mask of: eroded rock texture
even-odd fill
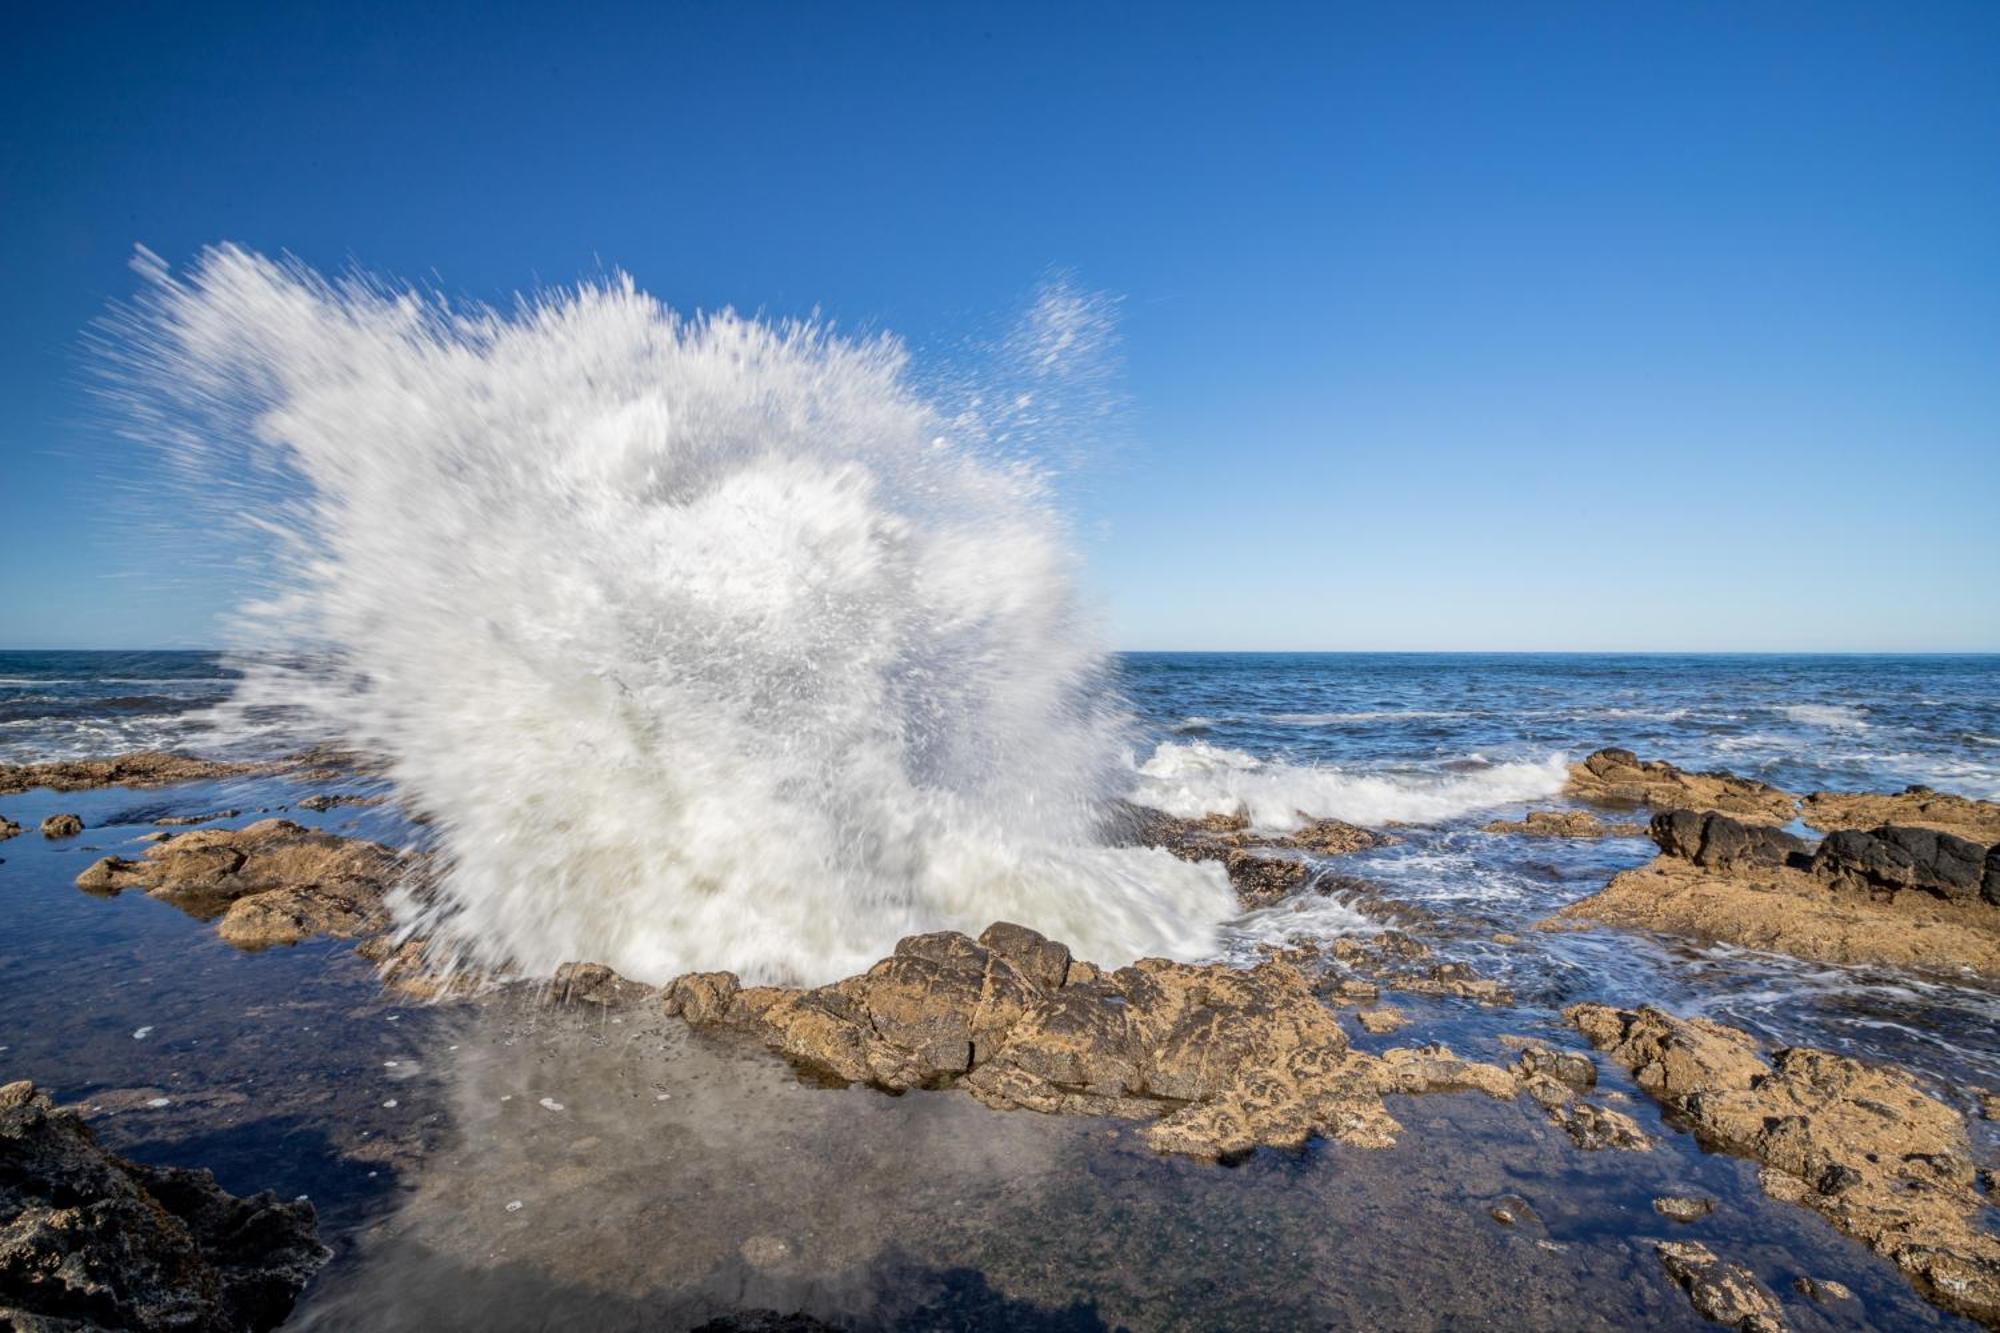
[[[1800,816],[1810,827],[1829,832],[1846,829],[1871,829],[1886,825],[1925,828],[1989,845],[2000,842],[2000,803],[1940,793],[1926,786],[1912,786],[1897,794],[1814,792],[1803,799]]]
[[[240,1199],[222,1191],[207,1171],[140,1166],[104,1151],[78,1115],[55,1107],[28,1082],[0,1086],[0,1327],[23,1330],[135,1329],[225,1333],[273,1328],[285,1318],[301,1288],[330,1255],[316,1240],[314,1209],[306,1202],[281,1202],[270,1193]]]
[[[993,1107],[1149,1120],[1144,1136],[1156,1149],[1214,1160],[1262,1146],[1290,1147],[1319,1135],[1357,1146],[1387,1146],[1400,1128],[1381,1101],[1384,1095],[1470,1090],[1510,1101],[1523,1090],[1587,1146],[1643,1146],[1644,1136],[1615,1112],[1581,1106],[1575,1088],[1539,1069],[1529,1074],[1459,1058],[1440,1046],[1392,1050],[1376,1056],[1353,1052],[1337,1017],[1319,1001],[1303,971],[1280,958],[1247,969],[1146,960],[1111,972],[1071,957],[1067,948],[1023,927],[1001,923],[975,940],[951,931],[910,937],[866,974],[812,990],[741,986],[733,973],[690,974],[665,988],[665,1008],[694,1025],[741,1028],[816,1076],[892,1089],[957,1087]]]
[[[315,831],[282,819],[265,819],[240,830],[204,829],[157,842],[137,861],[109,855],[94,863],[77,877],[77,887],[88,892],[113,894],[136,888],[203,919],[218,918],[217,931],[230,943],[248,949],[295,942],[319,933],[349,938],[375,933],[389,925],[382,898],[404,870],[402,858],[378,844]]]
[[[1779,1049],[1767,1061],[1750,1035],[1703,1019],[1680,1019],[1650,1006],[1631,1011],[1584,1003],[1565,1013],[1595,1046],[1632,1071],[1637,1084],[1686,1121],[1704,1144],[1764,1163],[1759,1182],[1772,1196],[1814,1209],[1842,1231],[1891,1259],[1934,1303],[1992,1326],[2000,1325],[2000,1244],[1979,1188],[1964,1119],[1900,1072],[1810,1048]]]
[[[1942,971],[1968,969],[2000,977],[2000,848],[1983,847],[1934,830],[1891,827],[1831,834],[1816,849],[1786,832],[1715,813],[1678,810],[1655,815],[1651,831],[1663,854],[1649,865],[1619,874],[1603,890],[1561,910],[1549,924],[1584,920],[1717,940],[1821,961],[1889,963]]]
[[[1797,797],[1767,784],[1721,772],[1688,772],[1664,761],[1642,761],[1629,749],[1608,748],[1597,751],[1570,769],[1569,794],[1583,800],[1625,808],[1716,810],[1761,823],[1785,823],[1797,815]]]

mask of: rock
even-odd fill
[[[299,809],[320,813],[342,806],[372,806],[382,804],[386,798],[380,794],[372,795],[335,794],[321,793],[306,797],[296,802]]]
[[[1716,1206],[1714,1199],[1691,1196],[1661,1196],[1653,1199],[1653,1207],[1656,1213],[1672,1221],[1683,1223],[1691,1223],[1697,1221],[1713,1212]]]
[[[0,841],[4,841],[20,834],[22,830],[19,824],[0,815]]]
[[[1743,823],[1715,811],[1669,810],[1653,816],[1648,831],[1663,854],[1685,860],[1700,868],[1725,873],[1746,869],[1785,866],[1808,850],[1803,840],[1770,826]]]
[[[78,1115],[55,1107],[28,1082],[0,1086],[0,1327],[31,1329],[133,1328],[231,1331],[271,1329],[284,1320],[302,1286],[331,1255],[316,1239],[314,1210],[308,1202],[281,1202],[269,1193],[241,1199],[221,1191],[207,1171],[139,1166],[104,1151]]]
[[[1845,1284],[1829,1279],[1817,1279],[1807,1276],[1800,1276],[1793,1282],[1794,1290],[1820,1304],[1853,1299],[1853,1293]]]
[[[1482,826],[1484,832],[1536,837],[1593,838],[1643,836],[1646,831],[1645,826],[1630,822],[1608,823],[1586,811],[1571,810],[1557,811],[1531,811],[1520,821],[1497,820]]]
[[[156,827],[166,828],[191,826],[239,816],[241,811],[237,809],[226,809],[195,815],[161,817],[153,821]]]
[[[1516,1064],[1518,1075],[1524,1081],[1543,1075],[1549,1076],[1575,1090],[1587,1092],[1597,1084],[1597,1070],[1594,1062],[1588,1055],[1574,1051],[1558,1051],[1538,1042],[1529,1042],[1521,1047]]]
[[[1343,855],[1394,841],[1386,836],[1333,819],[1310,820],[1293,833],[1257,833],[1243,815],[1212,815],[1197,819],[1182,819],[1151,808],[1126,803],[1114,811],[1107,833],[1115,840],[1162,848],[1182,860],[1221,863],[1243,906],[1250,908],[1268,906],[1303,888],[1312,872],[1307,857],[1323,858]]]
[[[1940,793],[1923,786],[1912,786],[1897,794],[1814,792],[1803,799],[1800,816],[1807,825],[1825,832],[1853,829],[1867,830],[1889,825],[1924,828],[1950,834],[1985,846],[2000,843],[2000,803]]]
[[[1813,1209],[1839,1229],[1893,1261],[1934,1304],[1990,1325],[2000,1322],[2000,1238],[1988,1232],[1964,1119],[1900,1072],[1810,1048],[1779,1049],[1767,1063],[1749,1035],[1700,1018],[1683,1020],[1649,1006],[1633,1011],[1586,1003],[1564,1013],[1602,1051],[1630,1069],[1640,1086],[1685,1120],[1705,1145],[1759,1161],[1759,1184],[1774,1197]]]
[[[72,813],[49,815],[40,823],[40,832],[47,839],[58,839],[76,836],[84,830],[84,824],[80,816]]]
[[[1849,884],[1893,893],[1908,890],[1925,892],[1950,901],[1981,902],[1982,878],[1988,866],[1989,849],[1951,834],[1918,827],[1882,826],[1869,831],[1845,830],[1829,833],[1811,858],[1810,871],[1817,878],[1832,884]]]
[[[548,985],[548,996],[553,1003],[565,1005],[586,1004],[607,1008],[621,1008],[642,1002],[657,994],[654,988],[627,980],[607,966],[594,963],[570,963],[559,966]]]
[[[1383,1035],[1393,1032],[1407,1025],[1408,1020],[1402,1011],[1392,1006],[1382,1005],[1359,1010],[1355,1016],[1361,1027],[1370,1034]]]
[[[0,765],[0,796],[43,787],[62,793],[112,786],[150,787],[271,771],[269,766],[218,762],[167,752],[138,752],[105,759],[60,761],[20,765]]]
[[[910,937],[866,973],[815,990],[744,986],[728,973],[689,974],[665,987],[661,1003],[694,1026],[744,1030],[818,1078],[896,1089],[956,1087],[994,1108],[1150,1120],[1142,1137],[1157,1150],[1217,1160],[1262,1146],[1297,1147],[1316,1134],[1357,1146],[1388,1146],[1399,1128],[1380,1100],[1384,1095],[1469,1090],[1511,1100],[1520,1090],[1512,1072],[1457,1058],[1441,1047],[1389,1051],[1378,1057],[1351,1051],[1339,1023],[1298,968],[1277,958],[1246,969],[1149,959],[1108,973],[1069,957],[1067,950],[1026,928],[1002,923],[975,940],[951,931]]]
[[[1719,772],[1687,772],[1663,761],[1641,761],[1629,750],[1610,748],[1597,751],[1570,769],[1569,794],[1581,800],[1622,808],[1714,810],[1763,823],[1782,824],[1796,817],[1797,797],[1764,783]]]
[[[1655,818],[1656,834],[1671,852],[1642,867],[1617,874],[1602,890],[1562,909],[1539,925],[1548,930],[1586,921],[1730,943],[1823,962],[1888,964],[1945,972],[1968,969],[1990,978],[2000,976],[2000,912],[1983,897],[1965,892],[1962,856],[1931,850],[1928,861],[1898,860],[1886,849],[1908,847],[1876,839],[1866,850],[1824,845],[1811,858],[1788,852],[1782,864],[1771,861],[1788,846],[1787,835],[1717,816],[1676,813]],[[1878,881],[1901,873],[1908,889],[1936,883],[1934,891],[1898,891]],[[1940,891],[1947,875],[1960,876],[1955,897]],[[1874,835],[1841,833],[1827,838],[1868,840]],[[2000,887],[1990,859],[1981,873]],[[1941,846],[1948,835],[1923,833]]]
[[[1725,1262],[1698,1241],[1660,1241],[1654,1247],[1667,1273],[1687,1294],[1691,1305],[1703,1318],[1749,1333],[1778,1333],[1786,1327],[1777,1299],[1742,1265]]]
[[[138,861],[108,855],[76,876],[79,889],[107,895],[138,888],[201,919],[219,918],[218,933],[237,947],[256,948],[295,942],[320,933],[350,938],[385,929],[389,921],[382,897],[410,868],[400,856],[377,844],[311,830],[286,820],[265,819],[240,830],[203,829],[153,844]]]

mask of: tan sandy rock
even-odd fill
[[[137,888],[202,919],[219,918],[218,933],[237,947],[259,948],[325,934],[350,938],[379,931],[389,924],[382,897],[407,869],[403,859],[379,844],[327,834],[280,819],[265,819],[240,830],[202,829],[155,843],[137,861],[108,855],[78,874],[76,885],[87,892],[111,894]]]
[[[1689,1123],[1703,1144],[1761,1162],[1760,1185],[1774,1197],[1814,1209],[1839,1229],[1893,1261],[1929,1300],[1991,1326],[2000,1324],[2000,1238],[1991,1233],[1987,1202],[1979,1191],[1964,1118],[1899,1071],[1808,1048],[1779,1049],[1767,1062],[1750,1035],[1703,1019],[1680,1019],[1653,1007],[1627,1010],[1586,1003],[1564,1013],[1596,1046],[1631,1071],[1640,1086]]]
[[[1642,761],[1630,750],[1607,748],[1595,752],[1571,768],[1567,794],[1580,800],[1622,808],[1717,810],[1748,820],[1766,823],[1786,823],[1797,815],[1797,797],[1765,783],[1721,772],[1688,772],[1662,760]]]
[[[1778,1301],[1745,1266],[1723,1261],[1706,1246],[1696,1241],[1659,1241],[1654,1247],[1668,1275],[1687,1293],[1691,1306],[1705,1318],[1745,1333],[1779,1333],[1786,1328]]]
[[[1530,812],[1520,821],[1496,820],[1481,827],[1484,832],[1536,837],[1591,838],[1644,836],[1646,829],[1644,825],[1631,822],[1607,822],[1586,811],[1572,810],[1544,810]]]
[[[1803,799],[1800,816],[1808,826],[1826,832],[1854,829],[1865,830],[1890,825],[1926,828],[1954,835],[1984,845],[2000,844],[2000,803],[1940,793],[1924,786],[1912,786],[1897,794],[1813,792]]]

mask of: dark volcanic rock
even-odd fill
[[[1256,832],[1244,815],[1213,815],[1187,820],[1147,807],[1125,803],[1113,810],[1105,832],[1115,841],[1160,848],[1183,860],[1220,862],[1244,907],[1269,906],[1305,886],[1313,872],[1307,858],[1330,858],[1393,842],[1393,838],[1335,819],[1310,820],[1291,833]]]
[[[110,1328],[226,1333],[273,1328],[287,1316],[300,1289],[331,1254],[315,1238],[315,1214],[308,1202],[281,1202],[270,1193],[240,1199],[221,1191],[207,1171],[139,1166],[103,1151],[78,1115],[55,1107],[28,1082],[0,1086],[0,1327],[28,1330]]]
[[[1948,833],[1918,827],[1884,826],[1871,831],[1845,830],[1829,833],[1811,859],[1811,871],[1816,877],[1833,882],[1852,882],[1887,891],[1918,890],[1955,902],[1979,900],[1992,857],[1988,848]]]
[[[1715,811],[1699,812],[1682,809],[1657,813],[1650,822],[1650,835],[1664,854],[1685,859],[1702,868],[1725,873],[1751,867],[1787,865],[1793,856],[1804,856],[1808,846],[1799,838],[1767,825],[1746,824]]]

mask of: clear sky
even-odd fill
[[[168,568],[106,496],[146,480],[145,461],[94,421],[80,335],[109,302],[132,295],[135,242],[179,264],[217,240],[390,273],[481,300],[621,268],[673,305],[810,312],[946,350],[1023,301],[1052,266],[1121,298],[1128,418],[1120,446],[1074,478],[1091,587],[1123,648],[2000,649],[2000,3],[1839,3],[1343,5],[381,4],[12,4],[0,60],[0,646],[204,645],[228,588]]]

